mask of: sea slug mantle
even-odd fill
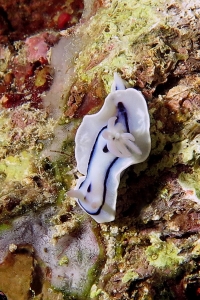
[[[149,115],[146,102],[142,94],[138,91],[132,88],[125,88],[123,81],[118,74],[115,74],[111,92],[107,97],[103,106],[99,112],[95,114],[85,116],[82,123],[78,129],[75,140],[76,144],[75,153],[78,171],[84,175],[79,178],[75,189],[68,192],[69,196],[77,198],[78,204],[95,220],[99,223],[114,221],[115,216],[117,193],[120,178],[120,174],[130,165],[139,163],[144,161],[149,155],[151,147],[151,142],[149,130],[150,124]]]

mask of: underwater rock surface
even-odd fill
[[[38,279],[38,283],[39,281],[42,287],[42,282],[48,279],[50,280],[52,285],[60,289],[64,289],[70,293],[79,294],[83,292],[88,280],[87,277],[88,271],[94,264],[97,260],[99,253],[99,249],[93,232],[87,222],[83,222],[77,229],[78,232],[64,235],[58,239],[57,227],[50,222],[52,216],[56,214],[56,209],[52,207],[38,214],[35,214],[31,212],[14,220],[10,225],[1,225],[0,244],[0,264],[3,263],[9,251],[12,252],[16,252],[23,245],[25,250],[29,244],[32,248],[33,259],[35,259],[44,266],[35,268],[32,266],[33,270],[38,269],[36,276],[40,276],[43,272],[43,279]],[[38,295],[39,291],[34,291],[34,287],[32,287],[32,293]],[[0,277],[0,285],[4,288],[3,283]],[[32,280],[31,284],[33,284],[33,273],[32,276]],[[10,299],[14,299],[12,294]]]
[[[199,32],[200,6],[199,1],[161,1],[110,0],[104,1],[85,1],[81,22],[62,32],[40,33],[31,40],[15,42],[13,47],[0,44],[0,103],[1,107],[0,122],[0,243],[1,251],[0,278],[9,275],[10,256],[22,261],[21,248],[27,264],[25,290],[22,297],[17,289],[16,299],[30,299],[29,288],[33,299],[51,299],[50,293],[59,299],[95,299],[99,300],[136,299],[199,299],[200,245],[200,196],[199,192],[200,118],[200,51]],[[76,131],[84,114],[98,112],[111,88],[114,72],[118,72],[129,87],[139,89],[146,99],[150,115],[152,147],[149,159],[140,164],[130,167],[121,180],[118,194],[116,219],[112,223],[97,225],[77,207],[75,202],[66,195],[67,190],[74,187],[77,176],[74,154],[74,140]],[[41,266],[40,282],[35,285],[34,275],[30,271],[35,262]],[[1,278],[0,289],[12,300],[13,296]],[[9,286],[14,285],[16,276],[9,276]],[[40,46],[38,51],[29,52],[35,44]],[[23,271],[17,274],[23,280]]]

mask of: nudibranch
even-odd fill
[[[114,82],[111,89],[111,92],[106,98],[103,106],[99,112],[95,114],[85,116],[77,132],[75,139],[75,154],[78,171],[83,174],[78,180],[75,189],[68,192],[69,196],[77,198],[77,201],[81,208],[99,223],[109,222],[115,219],[117,192],[121,173],[128,167],[133,164],[143,162],[149,155],[151,147],[151,142],[149,129],[150,125],[149,115],[146,102],[141,92],[131,88],[126,88],[123,81],[117,73],[114,76]]]

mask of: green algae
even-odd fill
[[[72,176],[67,173],[71,170],[71,169],[68,163],[64,160],[60,159],[52,163],[53,168],[53,172],[54,178],[57,184],[58,191],[57,200],[57,204],[61,204],[65,199],[67,190],[69,190],[71,186],[72,180]]]
[[[9,224],[7,224],[3,223],[5,224],[0,224],[0,232],[5,231],[11,229],[12,226]]]
[[[0,165],[0,173],[4,173],[5,175],[5,181],[18,181],[20,182],[27,178],[27,177],[35,174],[34,163],[33,155],[26,151],[22,151],[19,155],[13,156],[12,155],[8,156],[4,159],[1,160]]]
[[[98,289],[96,285],[94,284],[91,289],[90,294],[90,298],[92,299],[100,295],[102,291],[102,289]]]
[[[160,240],[159,236],[155,234],[151,234],[151,241],[152,245],[147,247],[146,251],[146,256],[149,263],[151,265],[159,269],[164,269],[172,271],[176,271],[176,268],[184,261],[184,257],[180,255],[179,254],[179,250],[172,242]]]
[[[147,33],[151,31],[152,27],[161,20],[161,14],[156,8],[165,1],[135,1],[124,0],[120,1],[113,1],[110,7],[102,8],[92,19],[86,31],[87,31],[88,35],[92,32],[96,32],[92,40],[79,55],[78,59],[76,61],[76,72],[82,81],[91,82],[95,74],[101,75],[107,94],[110,90],[110,88],[113,78],[113,72],[117,70],[117,69],[126,70],[126,74],[131,75],[133,71],[136,57],[134,54],[134,46],[138,43],[140,44],[145,37]],[[88,61],[88,57],[90,57],[91,61]]]
[[[63,204],[61,203],[65,200],[66,196],[66,191],[67,191],[64,187],[60,186],[57,197],[57,201],[56,201],[58,205]]]
[[[71,185],[72,177],[72,176],[68,174],[70,172],[73,167],[72,162],[72,158],[74,154],[74,141],[70,140],[65,140],[62,145],[62,148],[60,153],[60,157],[52,163],[50,161],[52,171],[54,175],[55,179],[60,185],[63,189],[63,191],[69,189]],[[62,194],[64,195],[64,191]]]
[[[99,262],[97,262],[93,267],[89,269],[87,276],[87,282],[81,283],[80,284],[80,288],[82,288],[84,284],[84,287],[81,293],[76,292],[71,292],[71,291],[66,289],[66,288],[62,291],[64,296],[64,299],[67,300],[73,300],[71,299],[80,300],[88,300],[91,294],[93,296],[90,298],[94,298],[95,296],[95,294],[98,295],[100,294],[101,290],[95,293],[96,292],[92,291],[91,290],[92,285],[98,277],[99,276],[100,268],[98,268],[99,266]]]
[[[59,264],[60,266],[65,265],[67,265],[69,262],[69,260],[67,256],[64,256],[60,259]]]
[[[69,140],[65,140],[62,145],[62,154],[63,152],[64,156],[68,157],[66,159],[68,158],[69,161],[69,157],[73,155],[74,153],[75,144],[74,139],[67,139]]]
[[[72,158],[74,155],[74,141],[70,138],[67,140],[63,141],[61,150],[59,158],[52,162],[47,159],[46,158],[43,162],[43,166],[45,164],[49,165],[49,169],[57,184],[58,192],[57,200],[57,204],[60,205],[66,198],[66,192],[71,188],[72,184],[73,177],[71,173],[72,168],[73,170]]]
[[[200,170],[198,165],[194,167],[192,172],[188,173],[183,172],[180,174],[178,179],[180,184],[184,190],[189,190],[193,192],[194,196],[194,201],[197,196],[196,201],[200,203],[200,188],[199,184],[200,180]]]
[[[5,112],[0,114],[0,157],[2,157],[6,154],[7,150],[8,145],[9,147],[10,141],[10,137],[9,133],[11,130],[11,125],[10,118],[8,113]]]
[[[139,277],[138,273],[133,270],[131,270],[131,269],[127,271],[122,278],[122,283],[126,283],[130,281],[130,280],[133,281],[139,278]]]

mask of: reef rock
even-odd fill
[[[11,46],[1,45],[0,56],[0,96],[1,100],[0,129],[0,186],[0,239],[1,243],[0,288],[12,300],[12,296],[1,278],[8,273],[4,265],[23,248],[27,254],[27,269],[26,292],[29,285],[34,299],[47,299],[49,288],[60,299],[96,299],[100,300],[135,299],[199,299],[200,243],[199,237],[200,221],[199,165],[200,141],[200,90],[199,86],[200,52],[199,32],[200,6],[197,0],[188,1],[110,0],[104,1],[86,1],[80,22],[61,32],[40,33],[35,40],[18,41]],[[150,117],[150,129],[152,144],[150,155],[146,161],[130,167],[122,177],[118,192],[116,218],[114,222],[98,225],[87,216],[65,192],[74,187],[78,174],[74,157],[74,139],[78,127],[84,115],[98,112],[111,89],[114,71],[120,75],[128,87],[133,87],[141,92],[146,100]],[[38,286],[30,269],[34,264],[33,258],[40,266]],[[42,56],[35,48],[30,56],[30,47],[37,42],[41,47]],[[10,277],[10,287],[15,281],[15,276]]]

